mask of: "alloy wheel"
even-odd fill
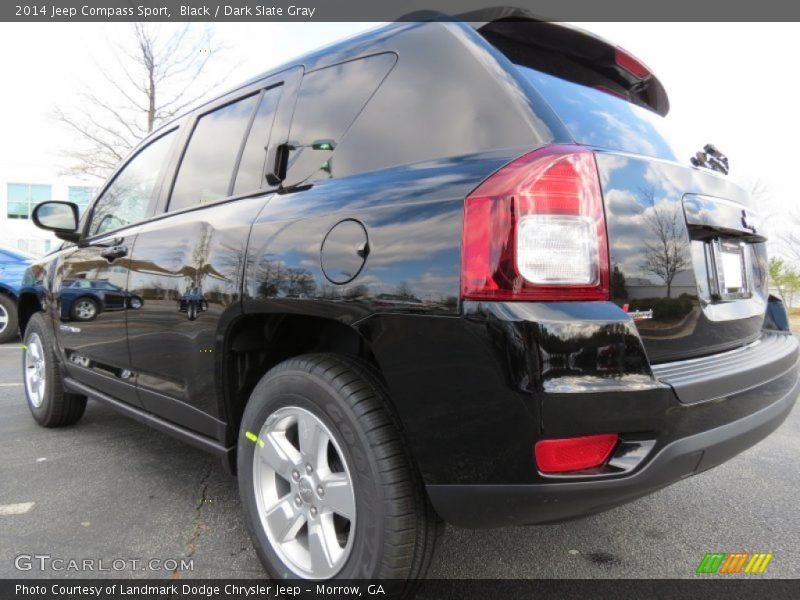
[[[260,520],[274,551],[285,565],[298,576],[311,579],[325,579],[335,576],[344,565],[352,549],[356,520],[356,509],[353,483],[345,457],[335,436],[322,420],[307,410],[297,407],[284,407],[269,416],[257,438],[253,463],[255,494]]]
[[[2,304],[0,304],[0,335],[5,331],[9,324],[9,316],[8,312]]]
[[[81,320],[90,320],[95,317],[97,310],[96,305],[90,300],[79,300],[75,305],[74,311],[77,318]]]
[[[27,339],[24,350],[24,361],[25,383],[26,391],[31,404],[36,408],[40,408],[44,400],[46,389],[46,363],[44,347],[42,343],[41,339],[37,333],[32,333]]]

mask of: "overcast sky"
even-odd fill
[[[710,141],[731,158],[731,176],[750,188],[755,178],[765,182],[772,198],[760,211],[770,216],[767,224],[774,234],[788,226],[783,214],[793,211],[800,216],[792,176],[797,171],[795,147],[800,136],[800,120],[797,116],[798,85],[793,62],[800,54],[800,26],[796,24],[684,23],[586,23],[578,25],[619,44],[646,63],[665,85],[672,106],[667,118],[684,145],[686,158]],[[53,120],[52,113],[57,104],[70,108],[82,88],[102,85],[95,68],[109,58],[114,41],[129,35],[130,24],[66,23],[20,24],[0,23],[0,78],[4,87],[0,99],[0,172],[17,180],[37,174],[59,171],[59,153],[74,144],[73,135]],[[229,47],[208,75],[212,79],[228,72],[231,85],[302,53],[375,25],[360,23],[212,24],[217,39]]]

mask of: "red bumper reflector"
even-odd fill
[[[535,456],[538,469],[544,473],[558,473],[590,469],[601,465],[607,460],[617,443],[618,439],[618,433],[583,436],[560,439],[541,440],[535,444]]]

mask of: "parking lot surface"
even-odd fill
[[[75,426],[59,429],[41,429],[29,415],[21,382],[21,353],[19,342],[0,345],[0,577],[264,577],[264,573],[248,539],[239,505],[236,480],[225,472],[218,461],[193,448],[121,416],[105,406],[91,401],[83,419]],[[800,409],[796,409],[774,435],[724,465],[625,506],[588,518],[555,525],[484,530],[445,529],[429,576],[445,578],[621,578],[702,577],[693,573],[706,552],[771,552],[775,555],[762,577],[800,578]],[[17,556],[39,554],[68,560],[103,559],[107,567],[113,559],[193,560],[193,570],[126,565],[118,571],[41,571],[35,563],[31,570],[19,571],[15,566]]]

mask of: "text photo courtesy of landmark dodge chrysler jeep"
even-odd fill
[[[237,478],[251,539],[268,574],[275,578],[419,578],[425,575],[442,521],[470,528],[553,522],[606,510],[722,463],[767,436],[786,419],[798,394],[798,341],[786,330],[783,306],[768,297],[765,241],[745,191],[727,179],[727,159],[710,144],[693,159],[676,155],[665,134],[668,94],[650,70],[630,54],[590,34],[507,10],[504,18],[471,24],[447,19],[389,24],[289,62],[168,123],[142,142],[103,186],[81,220],[70,203],[47,202],[36,207],[34,221],[66,241],[62,248],[29,267],[19,298],[25,389],[32,416],[46,428],[75,423],[92,399],[221,457]],[[115,286],[116,310],[100,304],[91,317],[63,309],[66,290],[99,282]]]

